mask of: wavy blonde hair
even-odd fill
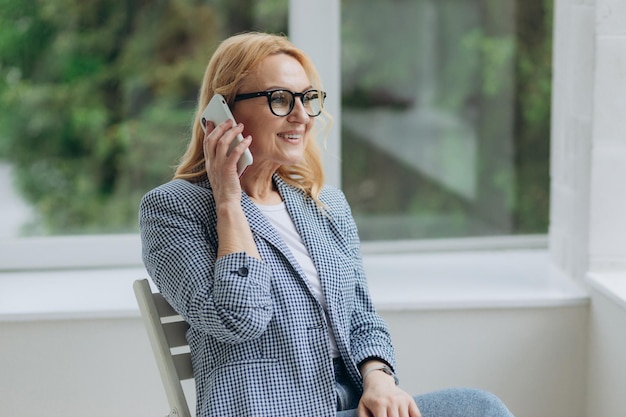
[[[212,55],[205,72],[198,100],[198,105],[192,127],[192,136],[187,148],[175,172],[174,178],[185,179],[196,183],[206,176],[203,146],[204,133],[201,126],[201,114],[211,98],[214,94],[222,94],[231,108],[234,104],[234,99],[244,79],[267,57],[278,54],[286,54],[296,59],[303,67],[313,88],[322,90],[322,84],[318,73],[309,57],[294,45],[284,36],[254,32],[233,36],[223,41]],[[322,205],[318,199],[324,180],[324,176],[319,147],[315,138],[322,129],[325,137],[332,122],[332,117],[323,109],[322,114],[315,120],[315,126],[308,134],[309,136],[302,161],[296,165],[280,166],[276,172],[284,181],[301,190],[314,199],[318,205]]]

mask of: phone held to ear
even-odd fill
[[[223,96],[219,94],[215,94],[212,98],[203,112],[201,118],[202,129],[206,132],[205,123],[210,120],[216,126],[229,119],[236,123],[234,118]],[[248,166],[252,164],[253,160],[252,154],[250,152],[247,148],[238,161],[237,166],[237,171],[240,178]],[[227,155],[229,154],[235,146],[243,141],[243,136],[239,133],[236,138],[231,143]]]

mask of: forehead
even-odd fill
[[[253,87],[258,89],[279,88],[286,88],[295,91],[299,91],[307,88],[311,85],[306,73],[299,61],[293,57],[285,54],[276,54],[268,57],[262,60],[256,69],[247,76],[242,84],[242,88],[248,89]]]

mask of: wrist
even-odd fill
[[[241,201],[236,199],[225,199],[220,201],[216,201],[216,214],[220,217],[227,217],[231,216],[235,213],[238,213],[239,211],[243,212],[241,205]]]
[[[366,368],[362,374],[362,380],[364,384],[367,377],[373,374],[385,374],[394,379],[395,385],[399,385],[399,381],[396,375],[392,369],[388,365],[384,364],[375,364]]]

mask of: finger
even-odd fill
[[[206,159],[214,153],[211,150],[211,141],[209,137],[214,132],[216,125],[212,122],[202,118],[201,123],[203,123],[205,127],[204,132],[203,143],[203,147],[205,158]]]
[[[409,406],[409,416],[412,417],[422,417],[421,412],[418,407],[414,400],[413,400]]]
[[[227,120],[224,122],[216,125],[211,121],[206,121],[205,141],[207,139],[212,141],[216,141],[220,139],[226,132],[234,126],[232,120]]]
[[[357,417],[371,417],[372,415],[367,408],[363,403],[364,402],[359,402],[359,404],[357,408]]]
[[[212,121],[207,121],[207,127],[205,135],[203,142],[205,157],[213,159],[216,155],[218,145],[222,140],[224,136],[229,130],[233,128],[233,122],[230,120],[228,120],[216,126]]]
[[[403,410],[406,410],[395,404],[391,404],[386,411],[386,416],[389,417],[404,417]]]
[[[235,169],[235,166],[240,156],[248,145],[250,144],[250,139],[240,141],[244,144],[239,143],[240,134],[243,132],[243,125],[239,125],[227,131],[218,141],[216,145],[215,156],[221,160],[223,164]]]
[[[231,152],[228,156],[228,158],[233,158],[231,159],[239,160],[239,158],[245,151],[250,145],[252,141],[252,137],[249,135],[245,137],[244,136],[243,141],[242,141],[234,146],[230,152]]]
[[[209,135],[210,136],[218,141],[223,139],[227,136],[232,136],[233,138],[237,134],[243,132],[243,124],[241,123],[237,124],[233,124],[232,120],[228,120],[224,122],[217,125]]]
[[[212,121],[208,120],[203,117],[201,120],[201,123],[203,126],[205,134],[205,136],[211,132],[215,127],[215,125]]]

